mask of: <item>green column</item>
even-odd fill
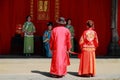
[[[111,23],[112,37],[109,48],[108,55],[111,56],[119,56],[120,54],[120,48],[118,42],[119,41],[118,30],[117,31],[118,27],[118,23],[117,25],[118,17],[118,0],[112,0],[112,14],[111,21],[112,19]]]

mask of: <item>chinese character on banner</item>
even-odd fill
[[[60,5],[59,1],[60,2],[59,0],[55,0],[55,19],[56,21],[59,17],[59,13]]]
[[[37,5],[37,20],[49,20],[50,15],[49,10],[50,12],[50,0],[38,0]]]

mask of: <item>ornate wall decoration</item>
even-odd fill
[[[53,0],[54,2],[53,3],[55,4],[54,8],[51,8],[50,0],[30,0],[30,15],[34,18],[36,19],[34,20],[49,20],[50,18],[50,9],[54,9],[55,12],[53,13],[54,15],[55,20],[59,18],[59,14],[60,10],[59,12],[60,6],[60,1],[58,0]]]
[[[59,14],[60,4],[59,0],[55,0],[55,20],[59,18]]]
[[[50,0],[38,0],[37,5],[37,20],[49,20],[50,16],[50,11],[49,13],[50,9]]]
[[[30,14],[33,19],[33,10],[34,6],[33,8],[34,1],[32,0],[30,2]]]

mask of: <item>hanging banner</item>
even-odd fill
[[[33,7],[34,9],[33,4],[34,4],[33,0],[31,0],[30,3],[30,14],[33,19]]]
[[[37,20],[49,20],[50,16],[50,11],[49,13],[50,9],[50,0],[38,0],[37,3]]]
[[[59,17],[59,14],[60,4],[59,0],[55,0],[55,19],[56,21]]]
[[[39,21],[40,20],[50,20],[50,9],[54,9],[54,13],[52,14],[54,14],[54,18],[55,20],[59,18],[59,14],[60,10],[59,12],[60,8],[60,0],[54,0],[53,4],[54,2],[54,8],[51,8],[51,5],[50,0],[30,0],[30,14],[34,19],[35,20]]]

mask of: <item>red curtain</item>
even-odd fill
[[[11,34],[10,28],[12,27],[8,27],[10,24],[9,19],[10,19],[9,15],[10,17],[9,10],[9,4],[10,6],[9,1],[5,0],[8,2],[6,2],[3,0],[1,1],[0,2],[0,11],[1,9],[0,18],[1,18],[0,21],[0,26],[1,24],[0,31],[0,52],[3,53],[1,52],[8,53],[8,52],[10,48],[10,44],[9,46],[10,42],[10,38]]]
[[[109,0],[60,0],[61,2],[60,1],[61,5],[60,3],[61,11],[60,9],[61,16],[65,16],[66,18],[70,17],[72,20],[72,24],[74,25],[75,31],[75,38],[77,39],[77,43],[78,42],[81,35],[84,29],[85,31],[86,27],[86,22],[88,19],[92,19],[94,21],[95,25],[95,29],[97,32],[99,40],[99,48],[97,50],[96,54],[99,55],[105,55],[107,54],[108,46],[110,42],[111,38],[111,28],[110,30],[111,24],[111,2],[113,1]]]
[[[58,16],[62,16],[66,18],[70,18],[72,19],[72,23],[74,27],[75,31],[75,37],[78,44],[78,42],[80,37],[84,29],[85,31],[86,27],[86,22],[88,19],[92,19],[94,21],[95,25],[95,30],[97,31],[99,39],[99,47],[97,50],[96,54],[99,55],[106,55],[109,43],[110,43],[111,37],[111,28],[110,30],[111,24],[111,0],[59,0],[60,2],[60,15]],[[14,36],[16,24],[23,24],[25,20],[25,17],[30,14],[30,1],[32,0],[0,0],[0,11],[1,9],[0,16],[0,26],[1,24],[0,31],[0,54],[9,54],[10,52],[10,46],[11,38]],[[35,35],[40,36],[42,36],[44,31],[47,27],[46,28],[46,24],[48,21],[52,21],[55,22],[55,9],[54,11],[55,4],[55,0],[49,0],[50,2],[50,20],[38,21],[37,20],[37,16],[36,12],[37,6],[36,8],[37,0],[34,0],[34,14],[33,21],[36,27],[37,31]]]
[[[0,31],[0,54],[8,54],[10,53],[11,39],[14,35],[15,33],[15,29],[17,28],[15,28],[17,24],[23,24],[23,23],[25,20],[26,15],[30,14],[29,13],[29,0],[1,0],[0,3],[0,11],[1,9],[0,16],[0,26],[1,24]]]

